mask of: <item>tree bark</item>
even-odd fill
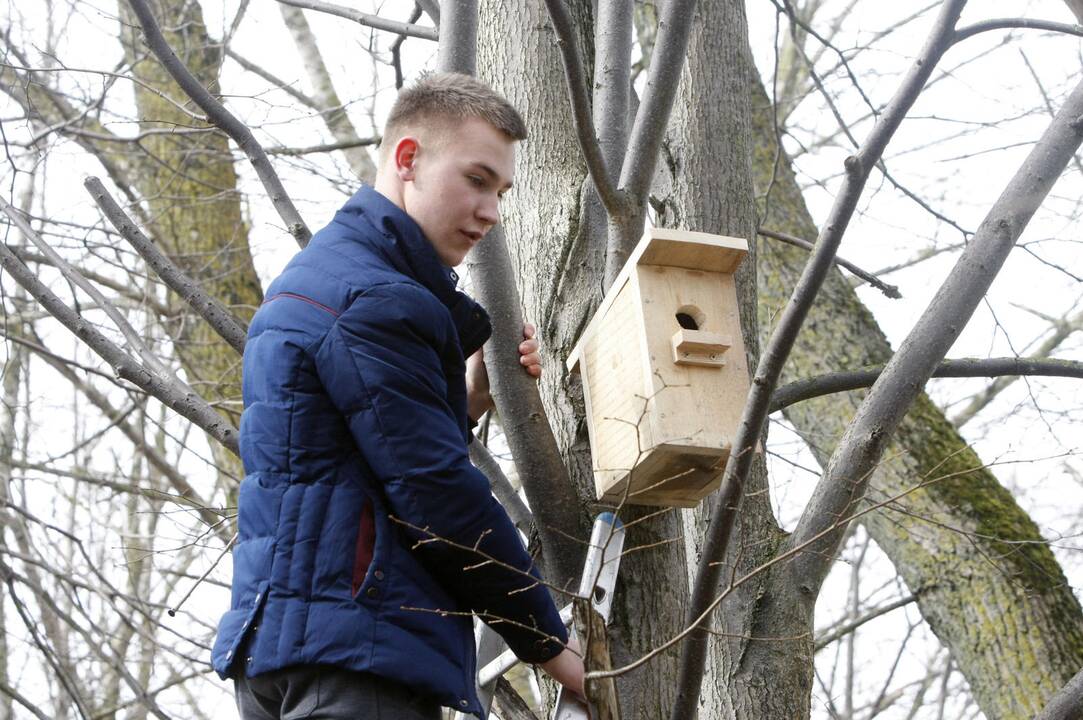
[[[1030,718],[1042,707],[1043,700],[1065,684],[1083,662],[1083,616],[1060,567],[1034,524],[925,394],[920,397],[904,420],[871,482],[869,500],[875,502],[904,492],[930,479],[941,478],[861,520],[915,594],[925,620],[949,649],[986,716],[999,719]],[[834,370],[885,363],[893,352],[875,321],[840,273],[833,270],[811,311],[783,378],[785,382]],[[852,393],[800,403],[784,412],[822,463],[826,462],[864,393]],[[806,260],[803,251],[767,241],[760,244],[760,316],[765,332]],[[817,234],[784,153],[777,167],[764,226],[807,238]],[[771,183],[775,151],[771,106],[758,80],[752,77],[756,183],[761,196]]]

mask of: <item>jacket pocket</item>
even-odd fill
[[[355,597],[360,591],[372,562],[375,549],[376,533],[374,512],[371,500],[367,496],[363,501],[360,516],[359,525],[356,543],[352,576],[352,592]]]

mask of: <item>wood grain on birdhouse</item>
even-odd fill
[[[743,346],[733,273],[747,252],[745,240],[655,227],[645,233],[567,360],[569,369],[581,371],[597,496],[605,502],[692,507],[718,486],[749,388],[747,363]]]

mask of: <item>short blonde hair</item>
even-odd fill
[[[385,158],[389,149],[411,130],[422,129],[430,130],[442,135],[442,129],[452,127],[460,121],[473,117],[484,120],[513,140],[524,140],[527,135],[525,124],[519,114],[506,99],[482,81],[468,75],[457,73],[431,73],[422,76],[416,83],[400,92],[386,123],[380,147],[381,159]]]

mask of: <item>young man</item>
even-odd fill
[[[525,138],[523,120],[503,98],[472,77],[442,73],[428,76],[400,95],[387,122],[375,188],[361,188],[269,287],[264,303],[253,319],[244,355],[241,448],[246,474],[240,490],[231,609],[222,618],[213,652],[214,670],[236,680],[238,706],[243,720],[319,717],[324,720],[439,718],[439,705],[478,714],[471,612],[493,626],[522,660],[538,664],[576,692],[582,692],[582,662],[568,648],[557,610],[505,512],[492,497],[485,477],[468,461],[469,424],[491,405],[480,350],[491,332],[487,314],[457,289],[454,268],[499,220],[498,201],[512,183],[515,141]],[[526,371],[540,375],[537,345],[528,326],[520,350]]]

